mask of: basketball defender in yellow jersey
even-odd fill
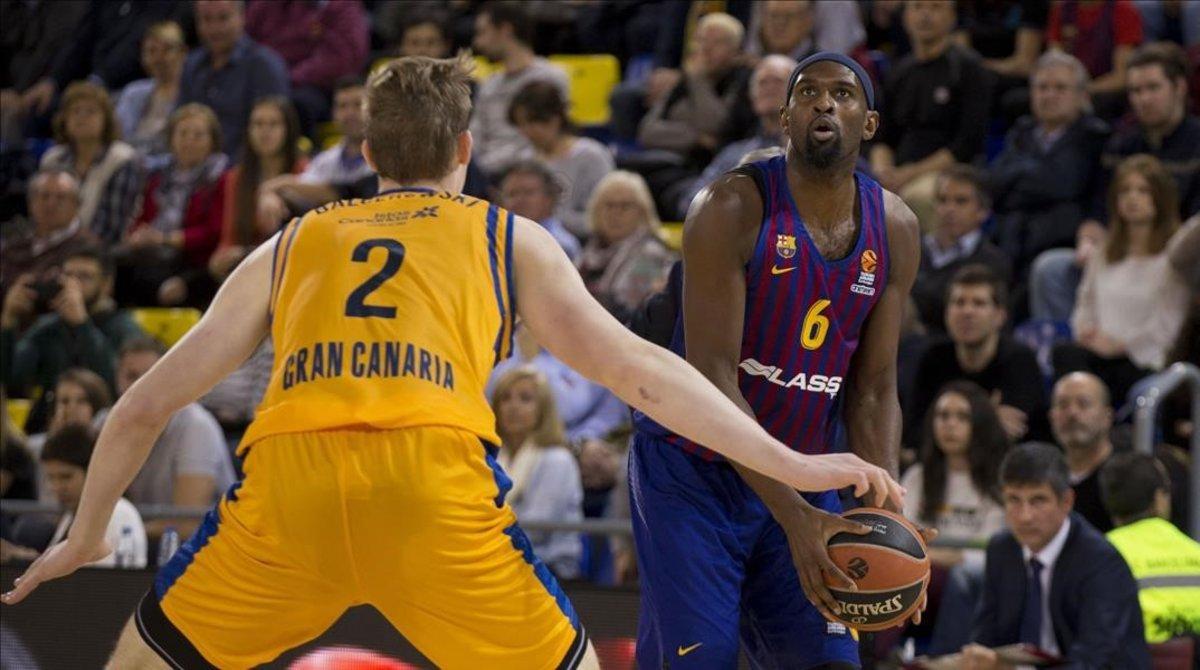
[[[373,604],[439,668],[516,668],[597,667],[584,627],[549,571],[538,561],[503,498],[510,482],[495,461],[495,422],[482,391],[493,365],[508,355],[517,315],[550,352],[671,429],[766,475],[808,492],[854,485],[857,494],[900,502],[902,491],[884,471],[849,454],[809,457],[784,448],[681,359],[628,333],[591,298],[567,258],[544,229],[486,202],[459,195],[470,155],[468,65],[464,61],[415,58],[392,62],[369,83],[365,155],[381,176],[379,197],[331,204],[306,214],[252,254],[231,276],[200,323],[120,399],[102,430],[77,515],[67,539],[42,555],[2,600],[16,604],[46,579],[61,577],[111,551],[102,538],[113,507],[138,470],[168,418],[238,366],[270,333],[276,353],[270,387],[244,440],[245,478],[232,488],[159,575],[123,634],[111,665],[117,668],[203,667],[244,668],[263,663],[319,634],[352,605]]]

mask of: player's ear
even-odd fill
[[[789,134],[789,122],[787,110],[787,105],[785,105],[780,107],[779,111],[781,127],[785,135]]]
[[[466,165],[470,162],[473,146],[473,137],[468,129],[460,133],[457,138],[456,157],[457,164]]]
[[[378,173],[377,165],[373,159],[369,144],[365,138],[361,141],[360,149],[365,162],[370,167],[373,172]]]
[[[872,140],[878,130],[880,121],[879,113],[875,111],[868,111],[867,114],[862,136],[863,140]]]

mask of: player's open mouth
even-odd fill
[[[832,121],[825,119],[819,119],[812,123],[810,133],[813,138],[822,142],[831,140],[835,138],[837,133],[836,125]]]

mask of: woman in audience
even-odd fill
[[[84,227],[106,243],[114,243],[120,239],[133,217],[145,176],[136,150],[119,140],[120,132],[108,93],[103,87],[86,81],[71,83],[64,92],[59,110],[53,121],[55,145],[41,158],[41,170],[58,169],[73,173],[80,181],[80,204],[78,217]]]
[[[181,27],[171,20],[151,25],[143,36],[141,47],[141,64],[150,77],[131,82],[123,89],[116,102],[116,115],[122,127],[123,135],[131,145],[147,156],[163,154],[169,150],[165,129],[171,112],[176,106],[182,69],[187,52],[187,47]]]
[[[586,211],[588,201],[593,191],[602,178],[614,169],[614,161],[608,150],[597,141],[577,134],[568,117],[568,104],[559,88],[549,82],[535,81],[523,87],[511,101],[508,114],[509,120],[532,145],[532,154],[546,163],[556,174],[563,190],[555,216],[577,237],[586,236]]]
[[[167,127],[171,150],[169,163],[151,174],[144,190],[141,211],[118,253],[118,295],[124,304],[152,305],[156,304],[205,306],[214,288],[207,271],[208,261],[220,238],[224,207],[227,158],[221,151],[221,132],[218,120],[210,107],[192,102],[181,107],[172,114]]]
[[[1103,249],[1092,255],[1084,272],[1071,321],[1075,342],[1055,348],[1054,356],[1056,376],[1079,370],[1092,371],[1109,386],[1115,406],[1123,404],[1130,388],[1137,380],[1162,368],[1182,326],[1187,312],[1188,290],[1184,280],[1170,263],[1166,245],[1179,227],[1177,184],[1157,158],[1144,154],[1128,157],[1117,166],[1109,191],[1110,228]]]
[[[538,521],[577,522],[582,519],[582,487],[579,469],[571,452],[566,448],[564,429],[545,378],[533,368],[522,367],[511,371],[497,382],[491,405],[497,420],[497,430],[502,442],[498,460],[513,482],[506,497],[520,522]],[[579,576],[582,546],[577,532],[529,532],[535,554],[560,578],[570,579]]]
[[[926,623],[911,633],[918,637],[932,632],[933,643],[944,649],[956,649],[967,642],[960,639],[964,627],[951,625],[953,616],[938,616],[939,612],[973,611],[981,588],[984,565],[984,547],[991,536],[1005,527],[1005,519],[999,489],[1000,464],[1010,444],[993,403],[984,390],[973,382],[960,380],[948,383],[940,391],[926,417],[920,459],[905,472],[901,482],[907,489],[903,513],[907,518],[937,529],[941,539],[974,545],[979,548],[931,547],[929,553],[932,567]]]
[[[605,176],[594,190],[587,209],[587,220],[592,236],[580,254],[578,267],[590,293],[621,321],[638,308],[646,297],[663,287],[670,268],[678,256],[657,236],[660,223],[654,203],[645,181],[637,174],[626,171],[614,171]]]
[[[999,465],[1010,445],[995,408],[984,390],[972,382],[954,381],[943,387],[926,418],[920,460],[905,472],[901,484],[908,490],[905,499],[905,516],[938,529],[941,538],[954,541],[977,543],[981,548],[991,535],[1004,527],[1004,515],[999,493]],[[966,559],[977,560],[981,566],[984,552],[980,549],[966,550],[934,547],[929,551],[933,564],[948,568]]]
[[[279,225],[273,218],[259,215],[257,204],[260,185],[267,180],[286,174],[297,175],[307,166],[307,160],[301,155],[298,144],[301,133],[297,113],[288,99],[281,96],[272,96],[258,100],[251,110],[247,127],[247,138],[241,163],[230,170],[225,185],[223,224],[220,241],[209,262],[209,270],[215,280],[220,283],[247,254],[277,231]]]

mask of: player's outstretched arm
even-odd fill
[[[3,603],[14,604],[25,598],[40,582],[68,575],[80,567],[110,553],[103,537],[116,503],[144,463],[154,443],[173,413],[198,398],[240,365],[252,354],[268,331],[268,307],[271,282],[271,258],[275,243],[274,237],[251,254],[230,276],[199,323],[116,402],[101,432],[87,474],[79,509],[66,541],[51,547],[16,581],[14,590],[3,595]]]
[[[848,454],[817,458],[793,452],[774,439],[684,360],[634,335],[614,319],[588,294],[580,277],[552,237],[537,224],[518,217],[515,231],[517,304],[521,315],[539,343],[561,360],[589,378],[611,389],[615,394],[675,432],[739,462],[749,468],[802,490],[820,491],[854,485],[860,494],[865,486],[884,486],[887,495],[900,501],[900,488],[884,471]]]

